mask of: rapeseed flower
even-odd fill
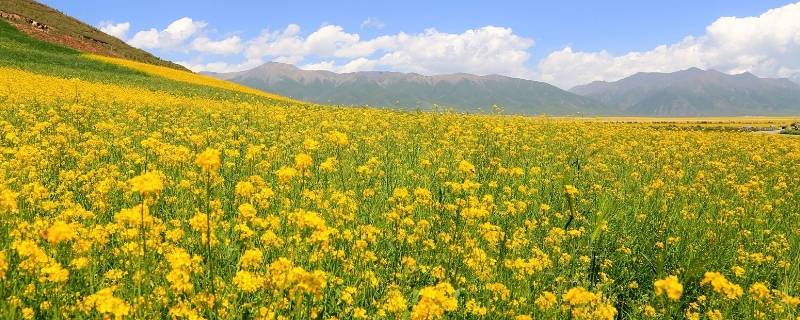
[[[458,306],[455,297],[455,290],[450,284],[445,282],[435,286],[422,288],[419,293],[420,299],[418,303],[413,306],[410,318],[413,320],[429,320],[442,318],[446,312],[456,310]]]
[[[221,164],[220,153],[218,150],[209,148],[197,155],[195,162],[200,168],[207,172],[216,172],[219,168]]]
[[[722,294],[724,298],[731,300],[737,299],[743,295],[743,290],[740,286],[730,282],[721,274],[717,272],[706,272],[703,279],[700,283],[702,285],[710,285],[715,292]]]
[[[162,191],[164,187],[164,184],[161,177],[161,172],[157,171],[149,171],[129,180],[129,182],[132,191],[137,192],[143,195],[156,194]]]
[[[677,301],[679,300],[683,292],[683,287],[676,276],[672,275],[660,280],[656,280],[654,284],[655,292],[657,296],[662,296],[660,295],[665,294],[670,300]]]

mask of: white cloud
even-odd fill
[[[298,66],[300,69],[309,70],[324,70],[342,73],[348,73],[353,72],[374,70],[377,65],[375,61],[362,57],[350,61],[343,65],[337,65],[336,62],[331,60],[314,63],[306,64]]]
[[[303,39],[299,37],[300,27],[295,24],[291,24],[281,31],[265,31],[258,37],[250,41],[245,50],[245,55],[247,59],[256,59],[264,57],[295,56],[303,57],[306,53]]]
[[[235,64],[230,64],[226,62],[197,63],[193,62],[185,61],[176,61],[176,63],[182,65],[187,68],[195,72],[201,72],[205,71],[212,72],[233,72],[246,70],[254,68],[264,63],[264,61],[256,59],[257,60],[248,60],[241,63]]]
[[[487,26],[477,29],[471,29],[459,34],[442,33],[434,29],[430,29],[416,35],[399,34],[389,39],[378,38],[376,42],[384,42],[388,52],[376,60],[377,65],[387,66],[394,70],[416,72],[424,74],[431,74],[465,72],[479,74],[490,74],[494,73],[515,76],[526,77],[531,74],[526,65],[531,55],[527,52],[534,44],[534,40],[514,35],[512,29],[492,26]]]
[[[342,50],[352,46],[360,42],[360,38],[358,34],[353,34],[344,32],[342,27],[334,25],[328,25],[322,27],[308,36],[304,42],[306,52],[322,56],[342,56],[346,57],[351,55],[346,53],[342,54]]]
[[[365,58],[358,58],[347,63],[339,68],[338,69],[339,72],[345,72],[343,73],[353,72],[373,70],[376,67],[377,63],[376,61]]]
[[[137,32],[127,42],[139,48],[178,52],[189,55],[193,52],[204,54],[228,55],[243,54],[243,63],[219,62],[207,62],[202,54],[180,63],[195,71],[236,71],[251,65],[256,61],[276,61],[300,65],[304,68],[324,69],[340,72],[351,72],[369,70],[384,70],[433,74],[464,72],[480,74],[500,74],[530,78],[534,72],[527,67],[530,57],[528,50],[535,44],[532,39],[518,36],[509,28],[490,26],[467,30],[461,33],[447,33],[432,28],[416,34],[401,33],[380,36],[370,39],[362,39],[361,35],[345,31],[343,27],[336,25],[325,25],[304,36],[297,24],[291,24],[282,30],[266,30],[253,39],[244,40],[235,35],[217,41],[208,37],[205,22],[185,17],[172,22],[163,31],[153,28]],[[379,21],[373,18],[364,22],[375,28]]]
[[[115,24],[109,21],[102,21],[99,26],[100,31],[115,37],[122,40],[125,40],[128,32],[130,28],[130,23],[128,22],[121,23]]]
[[[305,37],[299,36],[299,26],[291,25],[282,31],[267,31],[249,43],[245,50],[247,59],[257,59],[285,56],[309,58],[316,58],[321,62],[305,64],[303,68],[312,68],[345,72],[380,69],[427,74],[466,72],[481,74],[495,73],[516,76],[529,77],[533,74],[526,66],[530,56],[528,51],[534,44],[533,40],[515,35],[510,28],[490,26],[468,30],[458,34],[440,32],[434,29],[430,29],[418,34],[399,33],[394,35],[386,35],[363,41],[358,34],[344,32],[342,27],[334,25],[324,26]],[[336,59],[345,61],[338,65]]]
[[[213,41],[204,36],[193,39],[191,46],[194,51],[218,54],[234,54],[242,51],[241,39],[237,36],[233,36],[217,41]]]
[[[364,29],[367,28],[382,29],[385,25],[382,21],[377,18],[373,17],[369,17],[363,21],[360,25],[360,28]]]
[[[323,62],[316,63],[312,63],[299,66],[300,69],[309,70],[321,70],[332,71],[334,70],[336,66],[334,61],[321,61]]]
[[[693,67],[698,67],[732,73],[748,71],[760,76],[800,78],[800,6],[800,2],[767,11],[756,17],[721,17],[708,26],[703,35],[696,37],[688,37],[677,43],[660,46],[648,51],[613,55],[605,51],[593,52],[573,51],[570,47],[551,53],[539,62],[539,78],[565,88],[596,80],[614,81],[639,71],[651,71],[670,72]]]
[[[299,63],[303,60],[303,56],[280,56],[278,57],[272,58],[271,61],[295,65]]]
[[[168,25],[165,29],[160,31],[154,28],[147,30],[138,32],[127,42],[136,47],[146,49],[174,49],[184,44],[184,42],[201,31],[208,24],[202,21],[195,21],[188,17],[184,17],[177,20]]]

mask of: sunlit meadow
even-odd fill
[[[737,126],[770,125],[781,119],[718,119],[701,123],[477,115],[314,106],[275,98],[248,98],[249,90],[224,85],[202,77],[106,59],[170,79],[243,92],[241,96],[210,96],[37,74],[8,67],[0,71],[0,318],[356,319],[702,319],[797,319],[800,314],[800,171],[800,138],[733,131]]]

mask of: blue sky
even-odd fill
[[[130,43],[168,59],[180,62],[196,70],[227,71],[245,69],[270,60],[293,63],[308,69],[326,69],[335,71],[390,70],[425,73],[471,72],[480,74],[497,73],[550,82],[565,87],[593,80],[614,80],[638,71],[672,71],[691,66],[719,69],[730,73],[750,71],[763,76],[797,77],[800,69],[800,35],[800,5],[787,1],[549,1],[462,1],[458,2],[396,1],[277,2],[263,1],[83,1],[45,0],[47,4],[84,21],[114,33]],[[746,48],[753,38],[763,49]],[[774,29],[785,34],[772,35]]]

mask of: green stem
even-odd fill
[[[214,281],[213,262],[211,243],[211,224],[212,218],[210,204],[211,180],[211,173],[209,170],[207,173],[206,186],[206,193],[205,206],[207,219],[206,234],[207,239],[206,244],[206,248],[207,252],[206,256],[208,271],[208,277],[210,282],[212,299],[213,299],[212,306],[212,310],[215,315],[216,311],[216,290]],[[209,318],[212,318],[212,313]]]

